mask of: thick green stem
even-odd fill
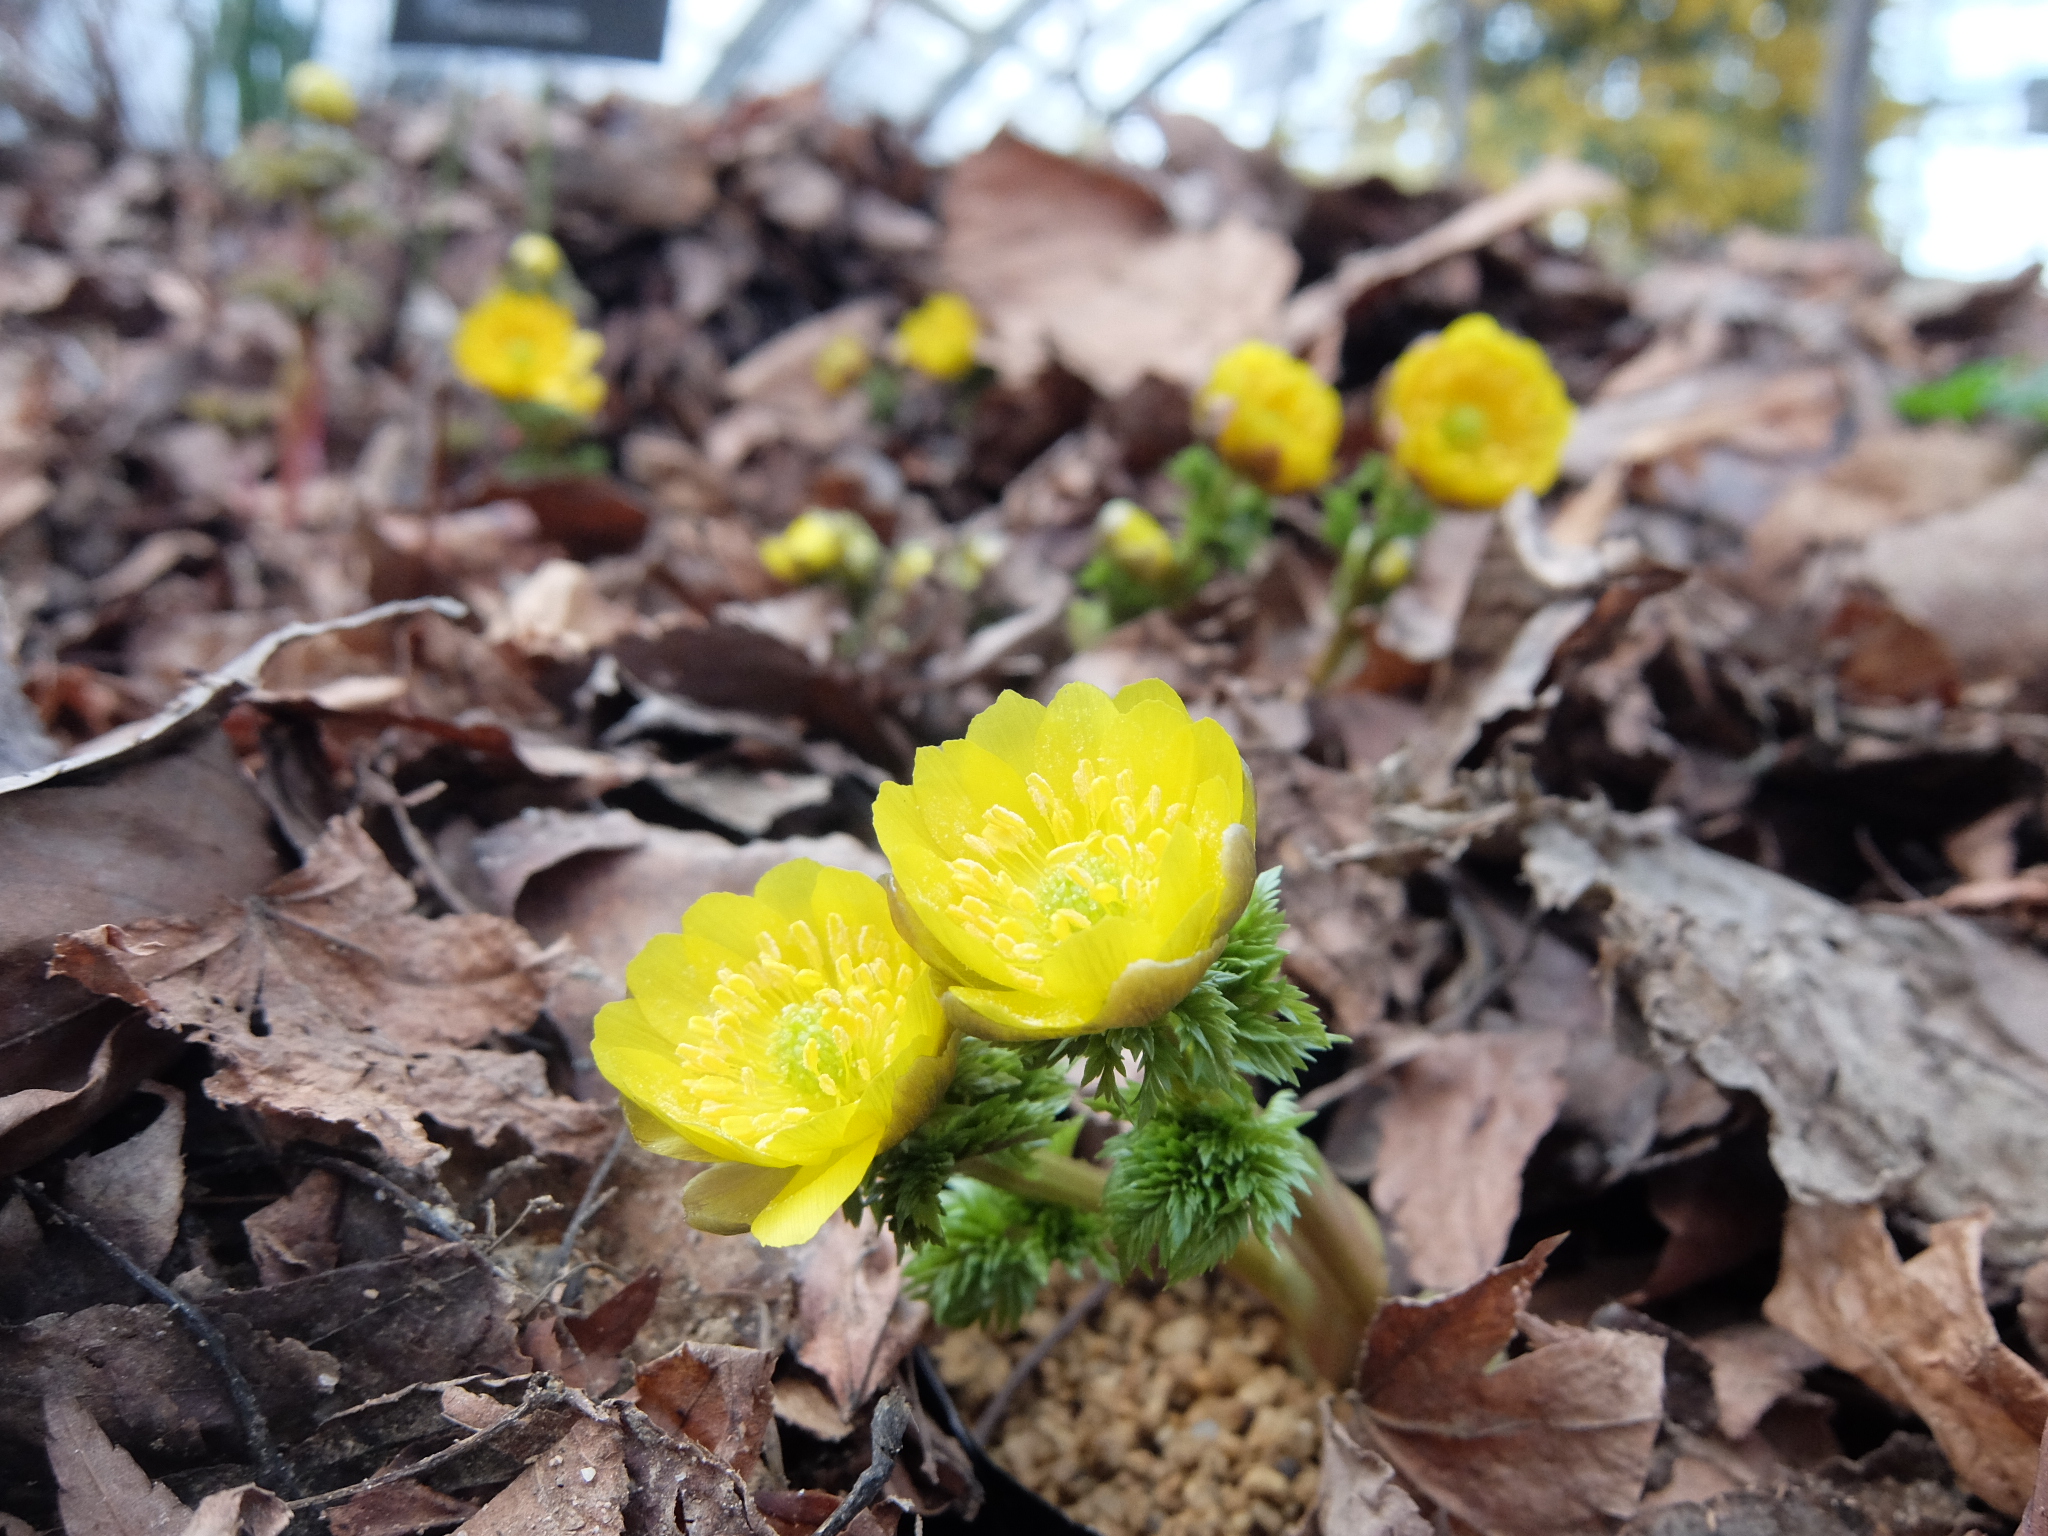
[[[1270,1299],[1286,1321],[1298,1351],[1317,1372],[1333,1382],[1344,1382],[1354,1367],[1364,1332],[1386,1296],[1387,1274],[1378,1225],[1363,1202],[1342,1184],[1316,1153],[1317,1179],[1301,1202],[1296,1226],[1270,1243],[1248,1236],[1221,1268]],[[1109,1174],[1097,1165],[1039,1149],[1026,1170],[987,1156],[962,1160],[960,1171],[1012,1194],[1092,1212],[1100,1212]]]

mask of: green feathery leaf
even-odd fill
[[[1055,1134],[1057,1118],[1070,1102],[1072,1090],[1057,1067],[1028,1065],[1019,1051],[968,1037],[960,1041],[955,1077],[940,1105],[904,1141],[878,1157],[846,1207],[851,1220],[865,1208],[890,1227],[900,1245],[908,1248],[936,1240],[942,1223],[941,1194],[962,1158],[1042,1143]]]
[[[949,1182],[941,1198],[942,1230],[939,1239],[918,1249],[902,1266],[912,1293],[928,1301],[935,1320],[948,1328],[984,1322],[1001,1331],[1013,1328],[1044,1287],[1056,1262],[1073,1268],[1088,1260],[1107,1268],[1104,1218],[1063,1206],[1029,1200],[964,1176]]]
[[[1113,1140],[1106,1150],[1113,1162],[1104,1201],[1112,1241],[1127,1273],[1155,1261],[1173,1283],[1204,1272],[1230,1256],[1245,1238],[1291,1222],[1297,1209],[1297,1192],[1310,1186],[1314,1176],[1310,1148],[1298,1130],[1311,1116],[1295,1112],[1292,1095],[1281,1093],[1263,1111],[1235,1100],[1199,1105],[1165,1100],[1151,1119]]]

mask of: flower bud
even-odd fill
[[[890,564],[889,575],[890,586],[899,591],[907,591],[927,579],[933,572],[937,563],[937,552],[928,540],[911,540],[899,547],[895,552]]]
[[[872,361],[869,350],[858,337],[849,333],[835,335],[819,352],[813,364],[813,378],[820,388],[830,395],[838,396],[851,388],[869,371]]]
[[[566,262],[559,244],[547,234],[537,231],[526,231],[512,241],[507,254],[507,264],[513,275],[534,286],[544,286],[552,282],[561,272]]]
[[[862,585],[872,580],[880,568],[883,552],[879,541],[865,520],[852,513],[812,508],[802,513],[780,534],[762,541],[758,551],[764,567],[777,579],[792,586],[837,576]]]
[[[328,123],[345,126],[353,122],[357,114],[357,101],[346,80],[331,67],[306,59],[293,66],[286,74],[284,88],[287,103],[295,111],[304,116]]]
[[[1380,590],[1389,592],[1406,583],[1413,571],[1414,545],[1412,539],[1396,538],[1388,541],[1373,555],[1369,568],[1370,579]]]
[[[1173,539],[1151,514],[1129,499],[1118,498],[1107,503],[1098,515],[1095,526],[1099,545],[1118,567],[1139,580],[1157,585],[1172,577],[1179,562]]]

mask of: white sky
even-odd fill
[[[1890,0],[1880,20],[1876,66],[1899,98],[1926,107],[1916,133],[1880,146],[1873,159],[1879,221],[1909,268],[1927,275],[2000,276],[2048,255],[2048,136],[2024,133],[2023,82],[2048,75],[2048,0]],[[1271,0],[1236,34],[1236,52],[1203,54],[1158,93],[1167,107],[1211,117],[1242,143],[1264,143],[1283,111],[1294,160],[1309,172],[1336,170],[1348,145],[1356,79],[1413,38],[1418,0],[1357,0],[1331,9],[1307,0]],[[1153,62],[1232,7],[1233,0],[1055,0],[935,123],[926,147],[944,157],[968,152],[1007,122],[1054,146],[1070,147],[1082,131],[1085,109],[1069,88],[1046,82],[1047,64],[1078,56],[1080,82],[1097,101],[1121,99],[1142,83]],[[872,0],[812,0],[800,23],[785,27],[750,81],[767,89],[797,84],[835,66],[842,107],[883,109],[920,99],[959,62],[959,34],[909,5],[890,6],[879,37],[858,41]],[[755,0],[671,0],[665,56],[659,65],[562,61],[553,78],[575,95],[617,89],[669,101],[691,97],[754,8]],[[137,117],[174,130],[184,69],[166,67],[167,55],[185,53],[173,16],[186,0],[123,0]],[[324,0],[319,54],[366,87],[388,79],[393,60],[384,47],[392,0]],[[528,58],[408,52],[480,87],[537,88],[547,67]],[[1014,0],[937,0],[965,20],[985,24],[1007,13]],[[1283,102],[1260,82],[1283,77],[1290,60],[1305,64]],[[1143,124],[1118,136],[1118,147],[1141,154],[1153,146]],[[1327,28],[1303,28],[1302,19],[1334,8]]]

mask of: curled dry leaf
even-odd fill
[[[1877,1207],[1796,1206],[1788,1213],[1779,1283],[1764,1304],[1765,1316],[1886,1397],[1911,1409],[1924,1419],[1964,1484],[1993,1507],[2017,1516],[2032,1493],[2041,1437],[2048,1420],[2048,1381],[2001,1342],[1980,1287],[1981,1240],[1989,1219],[1980,1215],[1935,1224],[1926,1249],[1902,1264]]]
[[[867,1224],[857,1228],[836,1214],[809,1247],[798,1280],[797,1359],[824,1379],[839,1410],[849,1417],[891,1373],[915,1344],[929,1309],[902,1296],[902,1279],[893,1238]]]
[[[1321,1405],[1322,1437],[1319,1492],[1308,1530],[1310,1536],[1431,1536],[1433,1527],[1422,1515],[1413,1498],[1395,1480],[1394,1468],[1379,1454],[1353,1436],[1326,1399]]]
[[[1561,1238],[1554,1238],[1463,1290],[1427,1301],[1396,1299],[1387,1304],[1371,1327],[1357,1376],[1342,1409],[1356,1438],[1390,1461],[1409,1487],[1485,1536],[1526,1536],[1603,1531],[1638,1505],[1663,1413],[1663,1339],[1639,1333],[1542,1326],[1527,1352],[1500,1365],[1496,1360],[1512,1341],[1531,1290]]]
[[[162,1099],[163,1109],[147,1128],[104,1153],[80,1155],[65,1164],[64,1189],[66,1205],[89,1222],[146,1271],[154,1272],[164,1261],[176,1239],[185,1179],[181,1148],[186,1120],[182,1093],[156,1084],[145,1084],[145,1091]]]
[[[159,1022],[204,1041],[220,1063],[206,1090],[217,1103],[250,1105],[283,1135],[366,1133],[403,1164],[433,1166],[447,1154],[427,1133],[425,1116],[488,1147],[507,1134],[537,1150],[584,1158],[600,1150],[610,1132],[597,1109],[551,1095],[538,1056],[469,1049],[528,1028],[547,994],[544,958],[523,929],[482,914],[429,919],[412,916],[413,894],[355,820],[335,820],[302,867],[255,897],[200,920],[151,920],[90,930],[61,941],[55,968],[90,988],[148,1008]]]
[[[1940,1221],[1989,1207],[1985,1253],[2003,1267],[2031,1261],[2048,1235],[2048,1188],[2038,1176],[2048,1138],[2048,964],[1947,918],[1865,914],[1779,875],[1699,846],[1650,818],[1630,818],[1588,808],[1539,809],[1524,835],[1524,873],[1542,906],[1564,910],[1591,896],[1599,911],[1604,955],[1620,997],[1645,1021],[1651,1047],[1668,1061],[1688,1060],[1720,1089],[1754,1095],[1771,1115],[1771,1162],[1795,1201],[1852,1205],[1881,1200],[1922,1220]]]
[[[1778,1401],[1802,1387],[1805,1372],[1823,1363],[1821,1354],[1785,1330],[1763,1323],[1741,1323],[1718,1329],[1693,1341],[1710,1363],[1718,1424],[1722,1436],[1733,1443],[1745,1439]]]
[[[1553,1124],[1568,1088],[1560,1072],[1569,1042],[1559,1030],[1454,1035],[1431,1042],[1394,1071],[1395,1094],[1383,1108],[1372,1199],[1407,1257],[1412,1278],[1428,1289],[1455,1289],[1480,1279],[1502,1256],[1520,1208],[1523,1167],[1537,1143]]]

